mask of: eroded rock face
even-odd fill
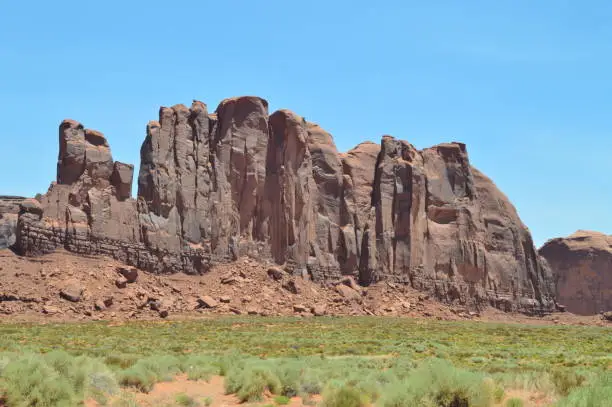
[[[267,101],[256,97],[240,97],[223,100],[214,113],[209,113],[205,104],[195,101],[190,108],[180,105],[160,109],[159,120],[150,122],[142,149],[136,201],[129,196],[133,167],[113,161],[105,136],[68,119],[61,124],[57,181],[40,200],[40,212],[22,209],[18,229],[18,248],[25,253],[44,253],[61,246],[76,252],[110,254],[128,263],[159,273],[175,272],[204,273],[212,262],[228,262],[245,255],[272,260],[291,272],[320,281],[336,281],[343,276],[351,276],[363,286],[384,280],[407,284],[430,293],[440,299],[474,305],[491,304],[506,310],[534,312],[554,309],[552,279],[548,268],[535,251],[529,233],[506,198],[489,179],[470,166],[465,144],[449,143],[419,151],[407,142],[386,135],[380,144],[363,143],[343,155],[337,151],[332,136],[320,127],[285,109],[269,115]]]
[[[0,196],[0,249],[10,248],[16,241],[16,232],[18,216],[20,205],[26,198],[14,196]]]
[[[17,249],[28,254],[40,254],[52,251],[59,246],[74,252],[88,254],[103,253],[137,264],[141,264],[136,249],[141,241],[136,202],[129,198],[131,189],[133,166],[113,161],[109,145],[103,134],[94,130],[85,129],[82,124],[72,120],[64,120],[59,127],[59,151],[57,173],[57,182],[52,183],[48,191],[37,200],[32,199],[22,202],[17,229]],[[148,256],[148,252],[143,252],[143,256]]]
[[[565,238],[558,238],[550,240],[539,249],[539,253],[545,258],[555,272],[557,292],[557,296],[559,303],[566,306],[567,311],[583,315],[592,315],[604,311],[612,310],[612,237],[601,233],[589,231],[579,231]]]

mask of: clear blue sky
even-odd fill
[[[339,150],[346,150],[364,140],[378,141],[383,133],[406,139],[420,148],[446,141],[465,141],[473,164],[489,175],[514,203],[539,244],[552,237],[570,234],[579,228],[612,232],[612,1],[515,0],[495,1],[239,1],[3,1],[0,13],[0,194],[32,195],[46,190],[55,176],[57,153],[57,126],[63,118],[72,118],[107,134],[115,159],[139,165],[139,150],[148,120],[157,118],[158,106],[202,100],[213,110],[222,98],[253,93],[269,100],[271,109],[290,108],[333,133]]]

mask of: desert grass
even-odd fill
[[[275,405],[282,405],[297,395],[307,402],[315,395],[322,395],[323,406],[417,406],[460,407],[519,406],[523,400],[504,400],[505,389],[518,389],[550,395],[558,407],[607,406],[612,397],[612,329],[599,327],[565,326],[535,326],[388,318],[241,318],[237,317],[181,322],[135,322],[120,324],[99,323],[44,325],[12,324],[0,325],[0,395],[7,406],[73,406],[91,398],[106,405],[135,406],[128,390],[147,392],[158,382],[171,380],[179,374],[185,374],[189,380],[208,380],[214,376],[225,376],[226,391],[245,403],[260,402],[271,397]],[[206,404],[180,394],[176,405]]]

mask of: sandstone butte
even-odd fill
[[[538,313],[556,310],[554,279],[551,270],[534,247],[530,233],[519,218],[514,207],[489,178],[471,166],[464,143],[444,143],[420,151],[407,142],[385,135],[379,144],[365,142],[345,153],[339,153],[329,132],[286,109],[268,114],[268,102],[258,97],[245,96],[223,100],[214,113],[209,113],[206,105],[195,100],[190,108],[183,105],[160,108],[159,121],[149,121],[141,151],[137,198],[130,197],[134,166],[113,160],[106,136],[73,120],[64,120],[59,127],[59,151],[56,180],[45,194],[21,202],[16,231],[15,249],[23,255],[40,255],[61,248],[80,254],[103,254],[153,273],[204,273],[214,264],[230,262],[245,256],[275,263],[294,273],[321,283],[349,275],[365,286],[381,281],[407,284],[442,301],[477,306],[491,305],[506,311]]]
[[[612,310],[612,237],[601,233],[588,231],[579,231],[565,238],[557,238],[550,240],[539,249],[540,254],[546,258],[555,272],[555,285],[557,290],[556,294],[559,302],[567,307],[568,311],[576,314],[589,315]]]

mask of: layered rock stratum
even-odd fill
[[[570,312],[583,315],[590,315],[605,311],[612,310],[612,237],[598,232],[580,230],[566,238],[557,238],[550,240],[540,248],[539,253],[546,258],[555,272],[557,295],[558,301]]]
[[[514,207],[489,178],[471,166],[464,143],[446,143],[419,151],[408,142],[384,135],[380,144],[365,142],[345,153],[339,153],[329,132],[286,109],[269,114],[267,101],[257,97],[240,97],[223,100],[212,114],[204,103],[195,101],[190,108],[183,105],[160,108],[159,120],[149,122],[141,151],[137,199],[131,199],[133,166],[114,161],[105,135],[69,119],[60,123],[57,180],[38,200],[27,200],[21,205],[15,248],[25,255],[45,254],[60,247],[76,253],[103,254],[154,273],[205,273],[212,264],[230,262],[246,256],[277,263],[292,273],[323,282],[351,275],[364,287],[380,281],[399,282],[430,293],[440,300],[480,306],[491,305],[504,310],[536,313],[555,309],[553,279],[550,269],[535,250],[530,233],[519,218]]]

